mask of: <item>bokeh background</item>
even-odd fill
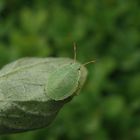
[[[79,96],[75,97],[72,101],[64,106],[53,123],[47,128],[31,132],[19,134],[0,136],[0,140],[140,140],[140,1],[138,0],[72,0],[68,1],[64,0],[59,0],[55,1],[51,0],[0,0],[0,68],[6,64],[19,58],[28,56],[43,57],[69,57],[73,58],[73,42],[77,42],[77,59],[82,63],[96,58],[97,60],[96,64],[91,64],[87,66],[89,71],[88,79],[84,87]]]

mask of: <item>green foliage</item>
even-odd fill
[[[54,140],[94,140],[140,140],[140,55],[140,29],[140,4],[139,0],[117,0],[119,1],[111,0],[90,0],[86,1],[74,0],[69,1],[61,0],[56,1],[46,0],[19,0],[0,0],[0,67],[7,63],[22,57],[30,56],[43,57],[53,56],[58,57],[62,56],[69,57],[73,57],[72,45],[73,41],[77,41],[77,50],[78,60],[84,62],[96,58],[97,60],[96,65],[88,65],[89,73],[88,80],[80,95],[76,97],[73,101],[65,106],[58,115],[54,123],[50,127],[40,130],[21,134],[17,134],[9,136],[1,136],[1,140]]]

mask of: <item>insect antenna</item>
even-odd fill
[[[77,58],[76,54],[77,56],[76,51],[76,43],[75,42],[73,43],[74,49],[74,64],[76,61],[76,56]]]
[[[94,60],[87,62],[82,65],[85,66],[91,63],[95,63],[96,61],[97,60]]]

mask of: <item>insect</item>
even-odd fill
[[[0,71],[0,134],[7,134],[27,131],[45,127],[49,125],[53,121],[57,114],[64,104],[70,101],[80,90],[86,80],[87,72],[85,65],[95,61],[91,61],[84,64],[80,64],[80,63],[76,61],[76,47],[74,44],[74,60],[69,58],[23,58],[6,65]]]

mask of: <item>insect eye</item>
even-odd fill
[[[80,70],[80,68],[77,69]]]

